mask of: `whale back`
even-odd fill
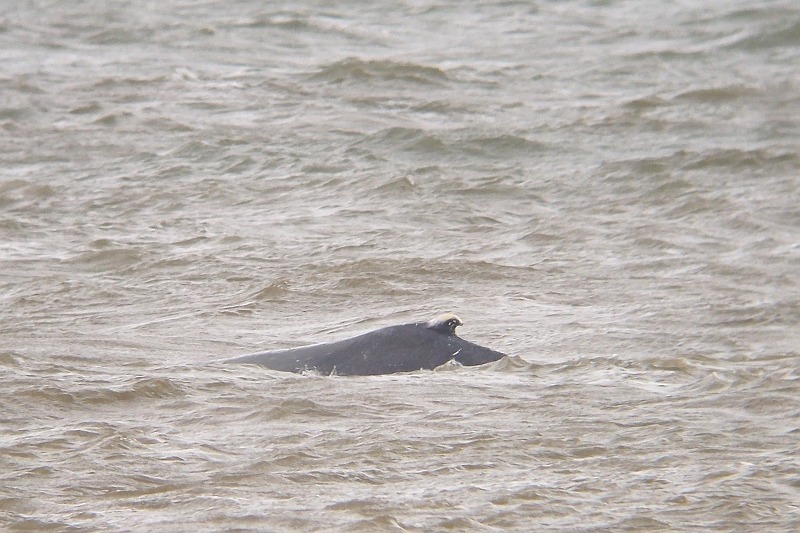
[[[373,375],[415,371],[422,369],[433,369],[453,359],[467,366],[482,364],[500,359],[504,354],[491,350],[461,339],[454,333],[455,323],[450,321],[450,327],[442,327],[443,322],[429,322],[399,325],[386,327],[351,338],[333,342],[280,350],[260,352],[231,359],[229,362],[257,364],[276,370],[293,372],[314,371],[324,375]]]

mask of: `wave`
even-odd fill
[[[446,83],[450,77],[441,69],[412,63],[400,62],[389,60],[364,60],[357,58],[348,58],[333,63],[322,68],[311,76],[310,80],[334,83],[394,82],[402,82],[423,85],[440,85]]]
[[[496,135],[478,131],[460,130],[456,131],[438,130],[425,130],[418,128],[394,127],[384,129],[364,137],[352,145],[353,148],[369,148],[375,151],[391,153],[406,152],[432,157],[449,159],[469,157],[484,159],[497,159],[505,161],[511,159],[523,159],[537,156],[551,148],[547,145],[521,135],[502,133]]]
[[[729,86],[695,89],[680,93],[673,98],[676,100],[686,100],[703,103],[711,103],[735,101],[739,99],[758,95],[759,91],[755,88],[744,85],[729,85]]]
[[[286,11],[279,11],[273,13],[263,14],[230,23],[223,23],[218,25],[219,28],[228,28],[238,31],[242,29],[251,30],[282,30],[296,34],[303,33],[320,35],[337,36],[347,39],[360,39],[359,34],[351,31],[340,25],[323,22],[320,18],[311,16],[300,12]],[[215,33],[212,28],[205,27],[201,31]]]
[[[758,33],[752,34],[731,44],[729,48],[749,50],[758,50],[785,47],[797,47],[800,43],[800,22],[795,14],[795,20],[788,23],[784,22],[780,27],[767,29],[760,29]]]
[[[14,397],[26,397],[35,401],[40,404],[45,403],[55,405],[99,405],[106,406],[110,404],[129,403],[145,399],[165,399],[185,396],[185,390],[173,380],[166,378],[141,378],[125,385],[111,384],[102,386],[94,385],[82,387],[78,385],[66,383],[61,384],[52,379],[53,384],[16,391]]]
[[[135,265],[140,264],[145,257],[141,250],[136,247],[118,246],[116,247],[96,250],[86,251],[71,260],[73,264],[80,265],[91,271],[97,272],[106,271],[117,271],[129,268]],[[94,243],[103,243],[102,239]]]

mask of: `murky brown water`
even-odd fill
[[[743,6],[737,1],[679,2],[291,3],[278,8],[258,2],[197,3],[35,2],[7,5],[0,14],[0,529],[12,531],[442,531],[792,531],[800,529],[800,186],[800,8],[779,0]],[[447,365],[435,371],[375,377],[319,377],[216,363],[233,355],[341,338],[375,327],[430,318],[446,310],[463,318],[462,337],[514,355],[479,369]]]

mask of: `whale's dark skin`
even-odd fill
[[[312,371],[325,375],[376,375],[435,368],[451,360],[466,366],[480,365],[498,360],[506,355],[462,339],[455,334],[455,328],[463,324],[455,315],[445,314],[431,321],[391,326],[339,341],[289,349],[261,352],[230,359],[225,362],[257,364],[279,371],[297,372]]]

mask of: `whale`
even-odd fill
[[[272,370],[299,373],[311,372],[325,375],[354,376],[378,375],[432,369],[451,361],[467,366],[476,366],[499,360],[507,354],[472,343],[457,336],[455,330],[464,323],[453,313],[445,313],[427,321],[389,326],[342,340],[293,348],[258,352],[229,359],[223,362],[261,365]]]

